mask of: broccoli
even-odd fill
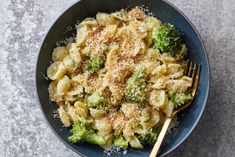
[[[96,108],[102,106],[104,106],[106,104],[106,100],[103,98],[101,93],[100,92],[96,92],[94,93],[90,96],[87,98],[87,104],[88,108]]]
[[[128,146],[128,142],[121,136],[117,137],[115,137],[114,140],[114,145],[117,147],[123,148],[127,148]]]
[[[91,56],[88,64],[86,68],[90,73],[95,73],[96,72],[104,66],[104,59],[102,58],[100,58],[92,56],[92,58]]]
[[[73,143],[77,143],[79,141],[83,140],[86,135],[86,134],[88,130],[87,126],[86,125],[86,124],[78,122],[76,124],[75,122],[72,126],[72,127],[71,131],[72,135],[68,137],[68,140]],[[93,131],[89,129],[90,133],[91,132]]]
[[[147,87],[147,76],[146,74],[147,70],[146,68],[142,68],[137,71],[129,78],[127,82],[127,86],[125,90],[125,95],[126,99],[132,102],[138,103],[142,102],[145,98],[145,95]]]
[[[91,134],[86,136],[86,141],[92,144],[103,145],[106,143],[105,139],[100,135],[99,135],[95,133]]]
[[[181,34],[173,25],[169,24],[163,24],[158,28],[154,28],[153,33],[153,47],[160,50],[162,52],[166,52],[172,55],[173,56],[175,56],[177,52],[181,49],[182,45],[182,41]]]
[[[141,143],[141,144],[146,145],[146,144],[150,145],[154,145],[154,144],[157,140],[159,133],[160,133],[160,129],[155,130],[151,129],[146,133],[144,134],[140,134],[138,137],[138,138]]]
[[[104,145],[106,143],[103,137],[97,134],[94,129],[92,129],[89,123],[85,121],[80,121],[82,120],[75,122],[72,126],[72,127],[71,131],[72,135],[68,137],[68,140],[73,143],[76,143],[80,141],[86,141],[93,144]]]
[[[149,121],[150,119],[151,114],[149,109],[147,108],[146,108],[141,111],[141,115],[143,118],[143,122],[145,123]]]
[[[169,94],[170,98],[170,99],[176,107],[181,105],[187,102],[192,99],[192,95],[191,92],[187,92],[189,93],[171,93]]]

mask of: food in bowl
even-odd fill
[[[104,148],[108,148],[114,146],[122,148],[126,148],[129,146],[135,148],[142,148],[146,145],[151,145],[155,143],[162,126],[166,117],[170,116],[173,110],[180,105],[192,99],[190,89],[192,85],[192,79],[184,74],[186,62],[184,59],[187,54],[187,48],[181,37],[181,33],[171,24],[163,23],[155,17],[146,14],[144,10],[138,6],[128,11],[124,9],[110,14],[106,13],[97,13],[95,18],[86,18],[76,26],[77,34],[74,42],[67,43],[66,45],[57,47],[53,50],[52,57],[52,62],[47,71],[47,75],[52,81],[49,86],[50,99],[58,104],[58,111],[61,122],[67,127],[71,128],[71,135],[67,138],[70,142],[75,143],[83,141],[98,145]]]

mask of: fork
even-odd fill
[[[172,115],[166,119],[160,133],[156,142],[151,152],[149,157],[156,157],[157,154],[164,138],[170,124],[175,115],[189,106],[192,102],[195,96],[198,85],[200,73],[200,64],[197,65],[196,62],[193,66],[193,63],[188,61],[187,64],[186,70],[185,71],[185,75],[192,78],[193,83],[192,86],[192,99],[188,102],[175,109],[172,113]]]

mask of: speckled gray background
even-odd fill
[[[44,119],[36,102],[36,94],[33,87],[34,71],[34,66],[39,46],[46,32],[59,15],[77,0],[1,0],[0,3],[0,157],[73,157],[77,155],[70,150],[58,140],[49,128]],[[204,113],[201,120],[192,135],[175,151],[167,157],[235,157],[235,0],[169,0],[182,10],[192,21],[200,33],[208,51],[211,68],[211,90],[208,102]]]

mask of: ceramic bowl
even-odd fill
[[[160,0],[81,0],[65,11],[55,22],[48,32],[43,42],[37,59],[35,81],[36,89],[40,106],[43,113],[48,124],[59,139],[75,152],[83,156],[90,157],[105,157],[104,150],[98,146],[86,143],[74,144],[70,143],[67,139],[69,135],[69,128],[64,128],[62,124],[58,118],[54,118],[54,111],[56,111],[57,106],[49,100],[48,86],[50,81],[45,79],[47,68],[50,64],[52,51],[58,41],[61,41],[68,37],[72,36],[75,32],[73,29],[76,23],[88,17],[94,17],[97,12],[113,12],[125,8],[131,8],[135,6],[144,6],[159,19],[163,22],[170,23],[176,26],[183,34],[184,40],[189,50],[189,59],[196,63],[201,64],[201,74],[197,93],[192,105],[178,116],[178,126],[171,133],[167,135],[162,145],[159,155],[164,156],[179,146],[191,133],[197,124],[204,110],[208,96],[210,79],[209,74],[209,66],[206,51],[200,36],[193,25],[185,15],[175,7],[168,2]],[[121,157],[148,157],[152,147],[147,147],[141,150],[135,149],[128,149],[127,154],[113,154],[114,157],[118,156]]]

